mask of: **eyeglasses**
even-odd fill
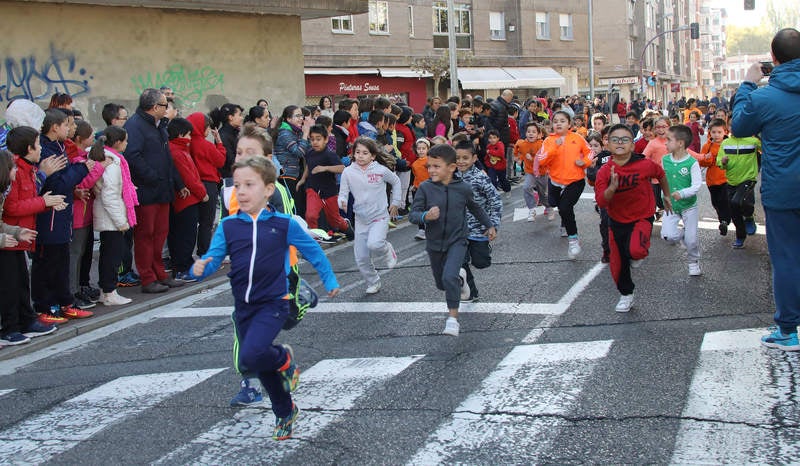
[[[655,125],[655,128],[660,129],[667,129],[670,127],[667,125]]]
[[[633,138],[625,136],[627,137],[611,137],[609,138],[609,142],[616,144],[626,144],[631,142]]]
[[[157,106],[165,108],[168,108],[168,103],[156,103],[156,107]]]
[[[303,118],[304,115],[302,114],[294,114],[293,113],[292,118]]]

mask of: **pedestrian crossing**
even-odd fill
[[[559,448],[558,436],[569,435],[587,390],[610,375],[605,372],[614,360],[615,339],[591,341],[513,345],[452,411],[426,427],[428,435],[411,442],[414,447],[392,453],[386,463],[414,465],[445,464],[529,464],[538,462]],[[758,344],[763,328],[706,333],[702,341],[682,412],[672,415],[679,419],[671,455],[663,460],[676,464],[768,464],[793,462],[800,449],[800,411],[796,402],[797,368],[800,363],[796,355],[765,349]],[[370,416],[358,403],[396,379],[418,375],[439,355],[417,355],[322,359],[304,370],[294,399],[301,410],[294,437],[282,443],[270,440],[274,418],[267,401],[260,407],[227,412],[218,408],[227,404],[227,398],[207,410],[217,413],[217,420],[147,461],[160,464],[276,464],[324,440],[330,429],[348,429],[350,415]],[[132,420],[170,398],[204,383],[231,388],[231,375],[225,367],[200,370],[133,375],[114,379],[11,425],[4,425],[0,435],[0,464],[35,464],[58,460],[58,456],[114,426]],[[13,403],[18,391],[11,387],[0,390],[0,412],[4,403]],[[153,426],[154,430],[167,432],[175,426]],[[609,399],[629,394],[608,393]]]

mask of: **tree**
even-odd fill
[[[790,27],[795,28],[800,26],[800,14],[795,1],[781,0],[770,0],[767,2],[766,15],[767,26],[773,34],[781,29]]]
[[[729,56],[744,55],[756,55],[769,53],[770,49],[770,45],[774,32],[768,29],[766,25],[762,23],[761,25],[747,27],[728,25],[727,32],[726,45],[727,51]]]
[[[439,97],[439,87],[441,80],[449,75],[449,51],[445,49],[442,53],[413,59],[410,66],[412,70],[424,73],[430,73],[434,81],[434,94]],[[469,65],[472,61],[473,56],[471,52],[467,51],[461,51],[457,53],[457,66]]]

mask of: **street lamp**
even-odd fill
[[[657,34],[648,41],[643,48],[640,57],[640,69],[641,89],[641,93],[645,94],[646,85],[644,73],[644,56],[648,47],[657,39],[669,33],[671,33],[688,30],[692,30],[692,38],[696,38],[694,36],[695,29],[699,31],[699,25],[695,22],[690,25],[686,25],[673,29],[667,30]]]

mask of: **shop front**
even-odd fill
[[[401,100],[413,108],[416,112],[421,113],[425,106],[427,95],[427,77],[406,68],[395,69],[371,68],[343,68],[339,69],[329,68],[305,68],[306,103],[310,105],[316,105],[321,97],[330,95],[335,103],[345,98],[374,97],[382,96],[395,100]]]

